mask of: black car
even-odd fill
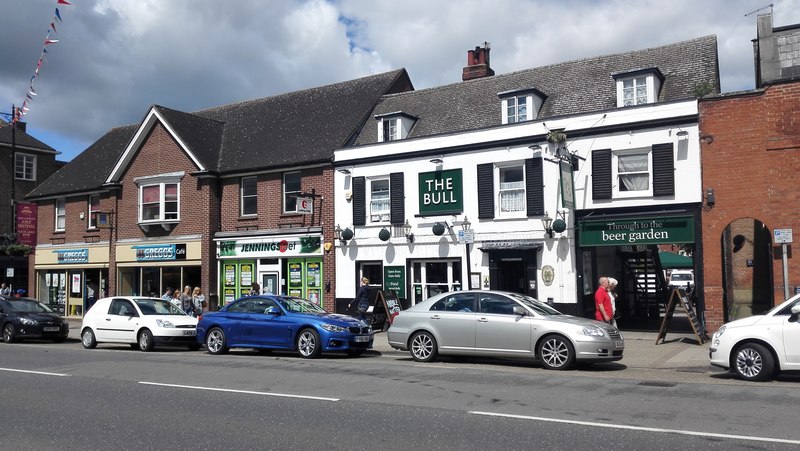
[[[64,319],[45,305],[32,298],[0,297],[0,328],[5,343],[12,343],[19,340],[31,338],[52,340],[56,342],[62,342],[67,339],[69,332],[69,323]]]

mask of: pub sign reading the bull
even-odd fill
[[[463,186],[462,173],[461,169],[453,169],[422,173],[419,174],[419,211],[421,216],[426,216],[446,214],[460,214],[463,210]]]

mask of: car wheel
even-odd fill
[[[9,323],[5,323],[7,324],[3,328],[3,341],[6,343],[12,343],[16,341],[16,332],[13,324]]]
[[[222,329],[218,328],[213,328],[207,333],[206,338],[206,346],[209,353],[214,355],[227,353],[228,349],[225,335]]]
[[[733,361],[731,365],[738,377],[745,380],[752,381],[763,381],[769,379],[774,374],[775,368],[774,361],[771,353],[765,346],[755,343],[747,343],[738,347],[733,354]]]
[[[436,340],[429,332],[422,331],[414,334],[410,341],[409,351],[413,359],[420,362],[429,362],[435,359],[438,351]]]
[[[346,352],[348,356],[355,357],[362,355],[367,350],[363,349],[348,349]]]
[[[92,349],[97,346],[97,342],[95,336],[93,332],[90,328],[85,328],[81,334],[81,340],[82,344],[85,349]]]
[[[139,349],[144,352],[148,352],[153,350],[154,346],[154,339],[152,333],[147,329],[143,329],[138,336],[138,340]]]
[[[302,330],[301,330],[297,337],[296,344],[297,350],[303,358],[317,358],[321,353],[321,345],[319,336],[315,329],[307,328]]]
[[[546,369],[559,370],[564,370],[569,368],[573,365],[575,358],[575,352],[571,342],[564,337],[559,335],[550,335],[543,339],[539,346],[538,355],[543,365]]]
[[[200,349],[201,345],[202,344],[197,343],[193,343],[188,345],[188,349],[191,351],[196,351]]]

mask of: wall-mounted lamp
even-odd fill
[[[85,214],[82,210],[79,214],[79,218],[80,220],[84,220],[85,216]]]
[[[403,223],[403,232],[408,242],[413,243],[414,241],[414,235],[411,231],[412,227],[409,222],[406,218],[404,225]]]
[[[679,127],[678,126],[678,130],[675,134],[676,136],[680,138],[687,137],[689,133],[688,131],[683,130]],[[673,132],[673,128],[669,130],[669,135],[671,136]]]
[[[546,233],[550,238],[554,238],[554,233],[561,233],[565,231],[567,227],[565,216],[564,212],[560,211],[556,211],[556,216],[555,220],[549,216],[547,212],[541,220]]]
[[[551,218],[546,212],[545,215],[541,218],[542,224],[546,234],[551,238],[555,237],[554,236],[554,232],[552,226],[553,222],[553,218]]]
[[[537,144],[532,145],[528,146],[529,148],[530,149],[534,151],[541,151],[542,149],[541,145]]]
[[[430,162],[435,164],[438,165],[442,165],[443,163],[443,159],[441,158],[433,158],[435,159],[431,159]]]
[[[337,224],[335,230],[334,228],[335,237],[343,245],[347,243],[347,241],[352,239],[355,233],[349,228],[342,230],[339,224]]]
[[[462,230],[466,231],[470,230],[471,226],[471,222],[468,220],[466,216],[464,216],[464,220],[462,222],[461,227],[462,225]]]
[[[347,169],[339,169],[338,172],[344,175],[350,175],[351,173],[351,171]]]
[[[715,204],[715,196],[714,189],[712,188],[708,188],[706,192],[706,205],[709,207],[713,207]]]

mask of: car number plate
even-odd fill
[[[183,330],[183,335],[186,336],[194,336],[196,335],[196,331],[194,330],[185,330],[184,332]]]
[[[60,327],[45,327],[43,328],[44,332],[55,332],[60,331]]]
[[[355,336],[354,339],[355,342],[368,342],[370,339],[370,337],[368,336]]]
[[[620,340],[616,340],[615,343],[615,349],[619,349],[624,348],[624,341]]]

